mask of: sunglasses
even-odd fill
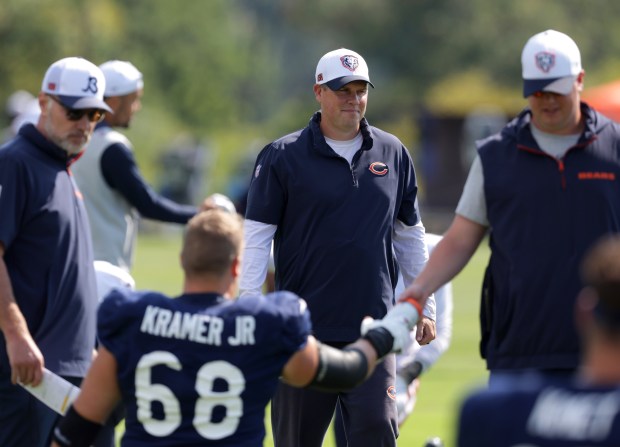
[[[105,111],[98,109],[72,109],[65,106],[60,100],[60,99],[53,95],[47,95],[55,102],[61,106],[65,111],[67,119],[71,121],[79,121],[86,115],[89,122],[94,123],[100,122],[105,116]]]
[[[545,91],[537,91],[533,93],[532,92],[532,96],[536,98],[541,98],[545,96],[545,95],[560,96],[565,96],[558,93]]]

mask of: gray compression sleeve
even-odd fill
[[[316,375],[308,387],[325,391],[348,391],[364,381],[368,371],[368,365],[366,357],[359,349],[346,347],[341,350],[319,343],[318,342],[319,362]]]

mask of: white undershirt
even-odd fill
[[[353,158],[356,152],[361,148],[363,139],[361,132],[358,132],[356,136],[353,139],[344,141],[336,140],[330,139],[332,138],[324,137],[327,143],[338,155],[344,158],[351,164]]]

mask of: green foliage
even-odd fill
[[[83,56],[98,64],[110,59],[130,60],[145,73],[144,107],[131,134],[139,163],[146,166],[147,177],[158,175],[150,165],[178,133],[189,133],[213,143],[214,158],[231,169],[256,140],[272,139],[303,127],[317,106],[311,89],[316,62],[324,52],[341,46],[358,50],[367,60],[376,89],[372,91],[367,115],[373,124],[397,128],[407,147],[415,147],[418,133],[416,119],[421,108],[447,114],[462,114],[484,102],[511,112],[521,108],[520,51],[528,36],[550,27],[569,33],[579,44],[587,74],[587,87],[615,79],[619,70],[620,32],[615,22],[620,13],[620,3],[615,0],[524,0],[517,2],[505,0],[422,0],[411,2],[392,0],[320,0],[308,2],[297,0],[187,0],[172,2],[164,0],[100,0],[92,3],[79,0],[5,0],[0,3],[0,103],[18,88],[37,93],[45,70],[54,60],[73,55]],[[207,167],[218,177],[224,177],[221,167]]]
[[[260,84],[260,79],[267,77],[270,66],[256,63],[261,56],[267,54],[264,41],[253,38],[257,31],[250,17],[222,2],[185,1],[177,6],[165,1],[144,0],[128,3],[126,14],[133,19],[134,26],[129,35],[137,53],[141,49],[150,51],[142,54],[138,62],[149,75],[146,82],[152,86],[152,93],[158,96],[191,127],[205,131],[234,125],[242,121],[250,122],[256,118],[250,105],[260,102],[260,93],[255,87]]]

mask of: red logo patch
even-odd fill
[[[370,164],[369,169],[372,173],[379,176],[383,176],[387,174],[389,172],[389,168],[388,167],[385,163],[381,162],[374,162]]]
[[[392,385],[388,387],[386,391],[387,396],[391,399],[394,400],[396,399],[396,387]]]

